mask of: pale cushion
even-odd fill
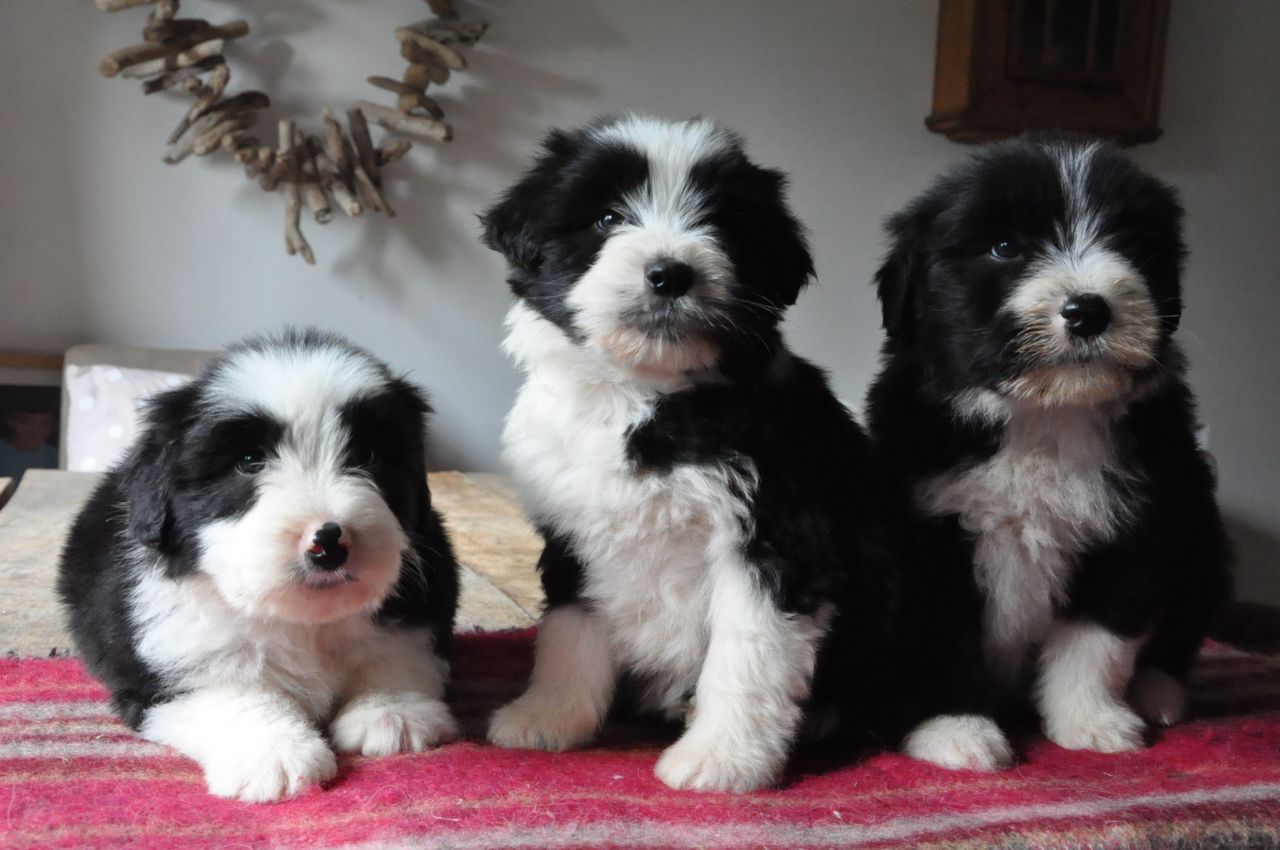
[[[108,469],[122,458],[137,435],[140,422],[140,409],[150,396],[188,382],[192,376],[172,372],[126,368],[110,365],[70,366],[65,368],[64,383],[68,408],[66,412],[66,468],[72,471],[95,472]]]

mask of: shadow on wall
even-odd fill
[[[357,274],[395,296],[407,282],[385,266],[389,243],[401,238],[425,264],[440,264],[458,254],[472,257],[481,232],[474,216],[494,200],[483,186],[508,184],[527,164],[530,152],[527,140],[541,138],[557,106],[594,99],[601,91],[596,83],[548,68],[562,65],[566,55],[579,48],[625,47],[629,42],[588,3],[557,2],[553,15],[528,3],[511,5],[460,3],[462,17],[488,19],[490,30],[478,45],[465,51],[471,67],[429,94],[439,102],[455,131],[455,141],[446,144],[414,140],[415,151],[387,172],[387,198],[397,215],[396,228],[388,228],[379,216],[361,216],[359,238],[334,260],[333,270],[343,277]],[[282,81],[307,61],[286,40],[324,24],[327,14],[317,0],[278,0],[259,11],[251,23],[255,36],[252,43],[229,45],[228,56],[258,86],[272,93],[273,104],[256,129],[265,143],[274,144],[275,117],[313,113],[313,105],[282,91]],[[255,181],[246,181],[239,189],[237,202],[260,194]],[[223,159],[221,166],[239,169],[236,163]],[[408,9],[403,22],[410,22],[414,10]]]
[[[1229,536],[1235,548],[1237,564],[1236,569],[1236,597],[1242,599],[1256,599],[1275,605],[1280,605],[1280,538],[1271,532],[1229,515],[1224,515],[1223,519]]]
[[[431,146],[426,155],[406,157],[407,167],[397,175],[406,179],[413,196],[403,200],[401,231],[425,262],[438,261],[459,250],[457,240],[464,240],[463,256],[470,254],[481,233],[475,216],[496,199],[476,186],[507,186],[527,165],[531,153],[526,140],[542,138],[548,118],[559,105],[594,99],[601,92],[597,83],[546,68],[558,64],[558,57],[582,47],[626,47],[626,39],[610,27],[592,6],[578,2],[559,2],[555,6],[555,40],[547,39],[547,9],[535,9],[536,4],[462,4],[461,15],[486,19],[491,25],[483,40],[468,52],[470,68],[433,93],[455,130],[455,142]],[[372,259],[368,253],[356,252],[348,259],[354,264]]]

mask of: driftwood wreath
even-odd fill
[[[382,169],[405,156],[412,144],[403,138],[375,147],[368,128],[370,121],[396,133],[443,142],[451,141],[452,131],[438,103],[426,94],[428,86],[445,84],[452,72],[468,67],[458,48],[473,45],[487,29],[486,22],[460,20],[450,0],[426,0],[435,17],[394,30],[402,56],[409,64],[400,81],[382,76],[369,76],[368,83],[398,96],[394,108],[362,99],[346,110],[346,129],[331,109],[325,108],[323,138],[299,130],[292,119],[280,119],[274,147],[249,134],[260,112],[271,104],[267,94],[258,90],[227,94],[230,71],[222,51],[227,42],[249,34],[248,22],[239,19],[217,26],[199,18],[177,18],[179,0],[94,0],[101,11],[112,12],[138,6],[153,6],[141,43],[115,51],[99,63],[102,75],[142,79],[144,94],[177,89],[196,98],[169,137],[164,161],[174,165],[191,155],[204,156],[220,151],[234,154],[250,179],[257,179],[263,191],[282,191],[285,207],[285,243],[289,255],[300,254],[309,265],[315,262],[313,251],[300,230],[301,209],[304,203],[320,225],[332,220],[334,204],[352,218],[367,210],[395,215],[382,192]]]

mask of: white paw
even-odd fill
[[[235,742],[220,748],[203,763],[208,790],[214,795],[254,803],[271,802],[294,796],[309,787],[327,781],[337,774],[337,762],[333,753],[318,735],[302,738],[286,737]]]
[[[1079,706],[1071,713],[1045,719],[1045,733],[1050,740],[1066,749],[1095,751],[1109,753],[1125,752],[1140,749],[1145,745],[1143,736],[1145,725],[1140,717],[1121,703],[1103,703],[1086,708]]]
[[[979,715],[946,715],[933,718],[917,726],[904,740],[903,751],[910,756],[949,769],[964,769],[989,772],[1003,769],[1013,763],[1014,753],[1006,737],[993,719]]]
[[[747,792],[771,785],[778,780],[785,764],[785,752],[772,754],[732,745],[719,738],[691,730],[663,752],[655,767],[655,775],[671,788],[705,791]]]
[[[1186,713],[1186,693],[1182,684],[1166,672],[1152,668],[1143,668],[1138,671],[1130,686],[1128,696],[1130,703],[1137,713],[1148,722],[1163,726],[1169,726],[1181,721]]]
[[[350,701],[343,707],[330,725],[330,735],[338,752],[357,752],[367,756],[383,756],[401,752],[419,752],[430,747],[456,740],[460,735],[459,726],[442,701],[415,693],[365,694]]]
[[[506,748],[561,751],[583,746],[595,738],[601,720],[591,709],[563,701],[549,698],[529,692],[495,712],[490,721],[488,738],[491,743]]]

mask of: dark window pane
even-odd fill
[[[1054,5],[1051,37],[1052,41],[1049,64],[1058,68],[1084,71],[1087,66],[1086,60],[1089,38],[1089,24],[1092,4],[1087,0],[1058,0]]]
[[[1038,66],[1043,62],[1045,17],[1047,0],[1022,0],[1021,32],[1018,41],[1020,63],[1029,66]]]
[[[1096,48],[1093,70],[1099,73],[1108,74],[1114,72],[1116,64],[1115,59],[1117,29],[1119,22],[1119,13],[1122,0],[1098,0],[1098,12],[1096,24]]]

